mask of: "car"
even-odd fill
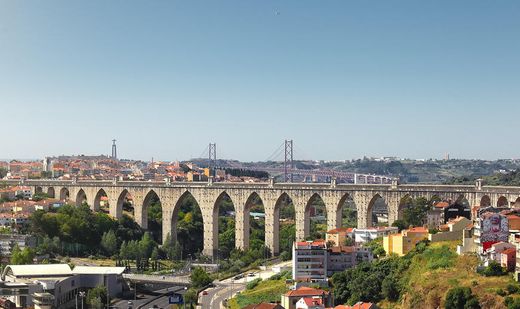
[[[250,277],[255,277],[256,275],[256,274],[252,272],[247,275]]]
[[[236,276],[235,275],[234,280],[238,280],[244,278],[244,275],[241,274]]]
[[[202,295],[208,295],[208,292],[206,291],[202,291]]]

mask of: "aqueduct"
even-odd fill
[[[372,226],[372,209],[376,200],[381,197],[387,203],[389,224],[399,218],[401,211],[400,207],[402,197],[425,197],[429,199],[434,196],[453,201],[464,198],[472,205],[494,205],[499,206],[520,204],[520,187],[484,186],[478,180],[475,185],[401,185],[394,181],[390,184],[339,184],[333,179],[331,183],[323,184],[293,183],[276,183],[272,180],[262,183],[239,183],[213,182],[210,178],[209,182],[149,182],[129,181],[27,180],[16,182],[33,188],[34,192],[44,192],[55,198],[68,199],[77,205],[85,202],[95,210],[99,209],[100,196],[108,197],[110,215],[116,218],[122,217],[122,207],[126,195],[130,194],[133,200],[135,221],[143,228],[147,229],[147,208],[155,195],[160,199],[162,206],[162,220],[163,239],[169,234],[175,239],[177,214],[182,200],[190,195],[196,200],[202,212],[204,231],[203,254],[214,257],[218,248],[218,203],[225,196],[230,198],[235,208],[235,236],[237,248],[246,249],[249,245],[249,211],[253,200],[261,200],[265,210],[265,239],[266,245],[274,255],[279,254],[279,210],[284,199],[290,198],[295,208],[296,240],[303,240],[310,234],[310,201],[319,196],[325,205],[328,229],[333,229],[341,226],[342,208],[346,199],[351,198],[356,205],[358,224],[360,228]]]

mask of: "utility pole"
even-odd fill
[[[285,140],[284,165],[284,174],[285,182],[293,182],[293,176],[292,172],[293,166],[293,140]]]
[[[209,143],[208,153],[209,165],[210,172],[210,176],[213,176],[214,170],[216,166],[216,143]]]

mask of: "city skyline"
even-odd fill
[[[0,70],[9,73],[0,75],[0,128],[6,132],[0,158],[36,158],[64,154],[110,154],[110,139],[117,138],[120,158],[151,160],[184,160],[198,156],[209,142],[218,143],[218,157],[250,161],[264,161],[286,138],[293,139],[300,151],[295,151],[295,159],[337,160],[389,156],[422,159],[450,157],[483,159],[518,158],[520,143],[516,137],[516,116],[520,110],[519,68],[520,4],[514,1],[495,3],[476,3],[472,1],[423,3],[400,1],[391,3],[315,2],[209,3],[156,1],[152,4],[140,2],[63,2],[0,2]]]

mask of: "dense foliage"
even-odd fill
[[[122,242],[140,239],[143,235],[143,231],[132,219],[125,216],[118,220],[113,219],[106,214],[92,211],[87,205],[82,205],[78,207],[68,205],[64,205],[56,211],[45,211],[37,210],[31,217],[31,222],[30,231],[39,237],[41,246],[39,247],[40,253],[56,253],[77,256],[91,254],[113,254],[119,247]],[[113,243],[114,235],[116,239],[116,247]],[[110,239],[111,245],[107,241],[107,235]],[[103,235],[105,235],[105,240],[102,244]]]
[[[446,296],[445,309],[480,309],[480,306],[478,300],[472,293],[471,288],[467,287],[454,287],[448,291]]]
[[[334,288],[335,298],[338,303],[345,303],[354,304],[360,301],[367,302],[378,302],[384,299],[395,301],[400,298],[407,284],[408,277],[403,275],[408,269],[413,261],[430,270],[434,270],[440,268],[447,268],[453,265],[456,255],[447,247],[443,246],[439,248],[430,248],[427,241],[423,241],[418,244],[415,249],[403,257],[398,257],[393,255],[383,259],[379,259],[371,263],[367,262],[363,262],[356,267],[333,275],[331,280]]]

